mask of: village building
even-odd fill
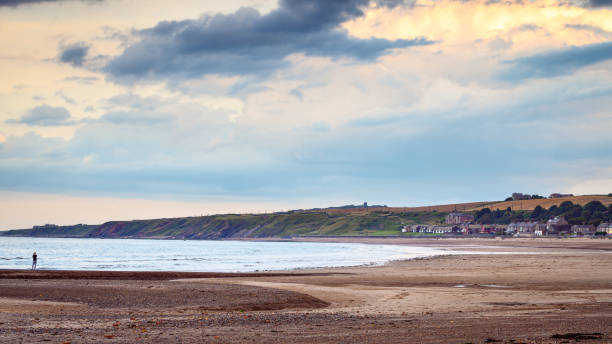
[[[492,224],[465,224],[460,227],[461,234],[468,235],[474,235],[491,234],[504,233],[506,229],[506,225]]]
[[[597,232],[601,233],[605,233],[607,235],[612,235],[612,223],[601,223],[597,228]]]
[[[451,224],[458,225],[468,223],[474,221],[474,217],[473,215],[457,212],[451,212],[446,216],[445,220],[446,224]]]
[[[533,221],[535,222],[515,222],[508,224],[506,232],[509,234],[534,234],[538,226],[538,222]]]
[[[546,232],[546,224],[542,224],[535,221],[531,221],[529,222],[513,222],[508,225],[506,229],[506,234],[521,234],[543,236]]]
[[[569,232],[571,228],[569,224],[565,219],[564,217],[560,217],[558,216],[554,218],[547,221],[546,228],[546,234],[560,234],[567,233]]]
[[[454,226],[433,226],[428,229],[432,232],[430,233],[439,234],[459,234],[462,232],[461,231],[460,227]]]
[[[402,232],[422,233],[435,234],[462,234],[462,229],[458,226],[448,226],[426,225],[409,225],[402,227]]]
[[[403,227],[402,232],[422,233],[425,233],[426,225],[407,225]]]
[[[482,227],[482,225],[476,224],[463,224],[461,227],[461,234],[468,235],[472,235],[479,234]]]
[[[507,229],[507,225],[502,225],[496,224],[498,225],[482,225],[480,232],[480,234],[490,234],[505,233]]]
[[[576,234],[583,235],[593,235],[596,231],[596,227],[593,225],[572,225],[571,228],[571,232]]]

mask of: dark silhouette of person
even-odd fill
[[[32,257],[32,270],[35,270],[36,269],[37,261],[37,255],[36,251],[34,251]]]

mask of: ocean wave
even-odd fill
[[[193,241],[119,240],[80,239],[50,239],[38,238],[26,241],[8,238],[0,242],[0,251],[5,256],[0,258],[0,268],[26,268],[31,261],[30,253],[34,246],[44,259],[38,259],[48,269],[61,269],[155,271],[153,270],[177,271],[245,272],[259,270],[286,270],[302,268],[310,269],[319,267],[350,266],[381,264],[391,260],[404,259],[441,254],[434,249],[425,248],[338,243],[290,243]]]

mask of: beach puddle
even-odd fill
[[[454,285],[453,288],[463,288],[476,287],[495,288],[511,288],[511,286],[500,285],[492,284],[481,284],[483,285],[475,284],[456,284],[458,285]]]
[[[486,285],[481,285],[479,286],[490,288],[511,288],[511,286],[498,285],[494,284],[484,284]]]

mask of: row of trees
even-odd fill
[[[542,196],[537,194],[530,195],[528,194],[517,193],[513,193],[511,197],[506,198],[505,201],[521,200],[538,199],[543,199],[546,198]]]
[[[548,209],[538,206],[532,211],[514,211],[509,207],[505,210],[496,210],[492,211],[487,207],[476,212],[475,217],[475,222],[482,224],[508,224],[512,222],[523,221],[535,221],[544,222],[556,216],[563,216],[570,224],[575,225],[589,224],[596,226],[603,222],[612,222],[612,203],[607,207],[599,201],[592,201],[583,206],[578,204],[574,204],[570,201],[565,201],[558,206],[554,205]]]

